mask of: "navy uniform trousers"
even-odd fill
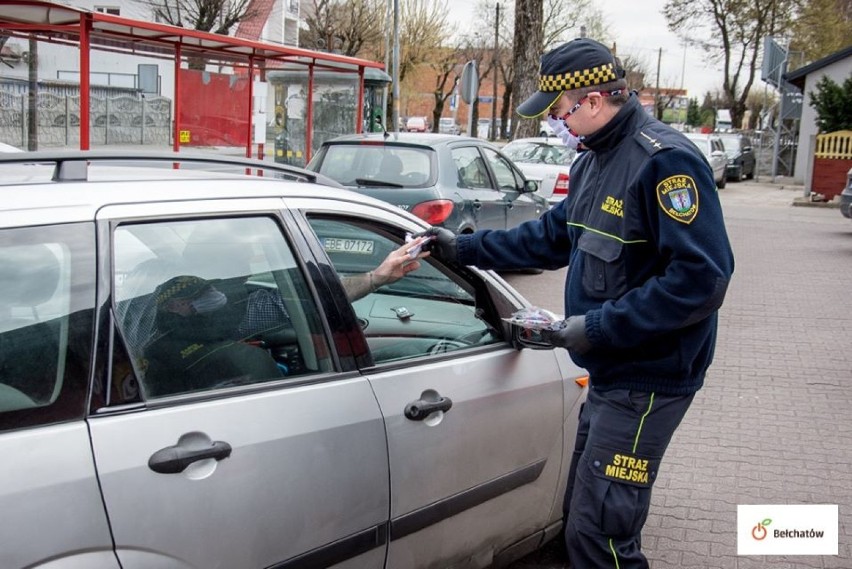
[[[648,568],[649,564],[641,551],[641,530],[647,518],[653,483],[657,475],[661,460],[673,434],[693,400],[695,394],[672,396],[622,389],[603,391],[591,388],[581,413],[564,505],[565,515],[565,542],[571,569],[631,569]]]

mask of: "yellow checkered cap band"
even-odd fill
[[[209,286],[208,281],[199,277],[183,275],[171,279],[159,287],[156,302],[159,306],[174,298],[191,298],[196,296]]]
[[[561,74],[540,76],[539,85],[539,90],[543,92],[551,92],[571,90],[609,82],[617,79],[613,63],[609,63],[604,65],[594,67],[590,69],[585,69]]]

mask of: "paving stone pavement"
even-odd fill
[[[792,202],[803,194],[800,187],[745,182],[729,184],[721,193],[727,228],[735,253],[736,269],[720,318],[716,355],[704,385],[673,439],[654,490],[651,512],[643,534],[643,547],[653,569],[852,568],[852,342],[852,222],[833,208],[792,207]],[[839,556],[736,556],[736,508],[738,504],[839,504]],[[516,569],[568,567],[546,554],[535,554],[512,566]],[[527,288],[540,295],[528,276],[510,276],[507,280],[529,297]],[[562,312],[561,301],[550,285],[551,309]]]

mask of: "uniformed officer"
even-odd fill
[[[516,109],[522,117],[538,117],[547,112],[563,121],[589,149],[572,165],[570,195],[538,219],[506,231],[485,231],[456,236],[447,230],[432,228],[434,255],[483,268],[556,268],[569,265],[565,291],[565,318],[547,334],[553,345],[566,348],[574,361],[590,372],[590,390],[581,415],[566,497],[565,538],[570,567],[631,569],[649,567],[641,548],[641,530],[647,517],[652,487],[669,441],[702,383],[714,354],[718,313],[735,267],[710,166],[696,146],[678,132],[650,116],[627,90],[622,67],[606,46],[589,39],[575,39],[545,54],[541,59],[539,90]]]

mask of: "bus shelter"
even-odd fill
[[[39,116],[51,103],[44,90],[57,97],[72,92],[65,100],[65,112],[55,112],[41,128],[46,131],[63,127],[77,130],[80,150],[90,150],[93,141],[103,146],[122,142],[122,138],[141,130],[143,143],[161,125],[174,152],[185,146],[223,146],[243,148],[250,158],[256,145],[258,157],[263,157],[267,128],[283,128],[282,113],[288,113],[290,127],[297,124],[300,131],[289,133],[301,148],[289,148],[302,157],[293,163],[305,164],[320,140],[313,140],[316,112],[330,97],[350,111],[339,114],[349,119],[340,132],[362,132],[373,120],[365,115],[365,102],[373,98],[365,89],[365,76],[372,77],[384,67],[380,62],[198,31],[35,0],[0,0],[0,36],[33,42],[54,49],[49,58],[29,59],[27,79],[16,79],[0,68],[0,87],[19,88],[22,97],[45,97],[29,109],[39,108]],[[160,97],[160,107],[167,109],[163,119],[149,104],[160,95],[158,88],[168,82],[172,97]],[[296,71],[298,76],[297,86],[282,89],[280,78]],[[269,90],[267,80],[269,73],[278,73],[277,87]],[[143,102],[141,113],[128,111],[135,103],[134,98]],[[133,86],[115,86],[133,75]],[[282,93],[300,104],[289,106]],[[47,75],[33,81],[33,72]]]

